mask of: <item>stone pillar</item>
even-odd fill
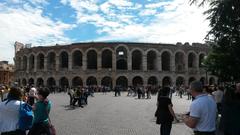
[[[116,58],[116,54],[117,53],[113,52],[112,57],[112,70],[115,71],[116,71],[116,66],[117,62]]]
[[[185,71],[187,74],[188,70],[188,56],[187,53],[184,57],[185,65]]]
[[[175,72],[175,58],[174,54],[171,54],[170,59],[170,71]]]
[[[44,56],[44,70],[46,73],[47,69],[47,65],[48,67],[47,62],[47,56]]]
[[[162,71],[162,62],[161,55],[159,54],[157,54],[157,63],[158,71]]]
[[[131,71],[132,69],[132,56],[131,52],[128,52],[127,65],[128,63],[128,70]]]
[[[199,73],[199,57],[200,56],[196,55],[196,64],[195,62],[196,66],[197,73]]]
[[[132,79],[134,78],[130,77],[127,76],[128,82],[128,86],[133,86]]]
[[[30,64],[30,60],[27,56],[27,69],[26,70],[28,74],[29,72],[30,66],[29,62]]]
[[[37,62],[37,56],[34,56],[34,72],[38,71],[37,70],[37,64],[38,60]]]
[[[84,72],[87,68],[87,57],[84,53],[82,56],[83,57],[82,60],[82,68]]]
[[[147,71],[147,58],[146,54],[143,54],[142,61],[142,65],[143,71]]]
[[[68,70],[71,71],[72,71],[72,54],[69,54],[68,61]]]
[[[100,51],[98,54],[97,52],[97,69],[99,72],[102,68],[102,59]]]
[[[60,62],[59,59],[59,55],[56,55],[56,68],[55,66],[57,72],[58,71],[59,71]]]

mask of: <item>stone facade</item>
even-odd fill
[[[75,43],[67,45],[60,45],[40,47],[23,47],[18,51],[16,51],[15,58],[15,67],[16,65],[15,76],[16,80],[22,86],[29,84],[49,86],[58,86],[62,87],[84,85],[82,86],[91,85],[100,85],[113,86],[120,85],[124,86],[145,85],[180,85],[182,84],[187,85],[194,80],[200,80],[204,83],[215,83],[217,79],[215,76],[207,75],[201,63],[206,55],[208,54],[210,47],[204,44],[194,43],[190,45],[187,43],[184,44],[178,43],[176,45],[172,44],[135,43],[120,42],[91,42],[87,43]]]
[[[0,61],[0,84],[9,85],[13,82],[13,73],[14,69],[12,68],[14,68],[12,64],[8,64],[8,61]]]

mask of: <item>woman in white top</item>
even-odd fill
[[[0,103],[0,131],[1,135],[10,135],[8,134],[15,135],[25,135],[25,131],[23,131],[19,130],[18,122],[19,120],[19,112],[20,102],[22,95],[22,93],[20,89],[16,88],[11,88],[10,90],[6,101]]]

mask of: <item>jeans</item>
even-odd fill
[[[165,124],[161,124],[160,129],[160,135],[170,135],[171,130],[172,126],[172,123],[163,123]]]

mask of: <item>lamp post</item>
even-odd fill
[[[201,64],[205,71],[205,79],[206,77],[205,82],[206,84],[204,85],[208,85],[208,76],[207,67],[204,63],[203,61],[205,61],[207,58],[207,56],[204,56],[204,60],[201,62]]]

